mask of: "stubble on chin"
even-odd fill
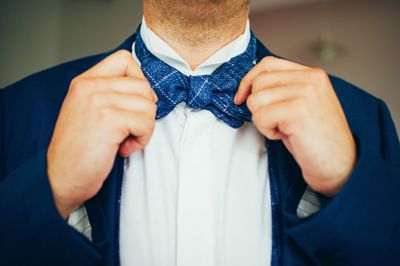
[[[250,0],[145,0],[145,5],[148,4],[157,15],[159,22],[163,27],[165,33],[177,42],[183,42],[193,47],[199,46],[207,42],[220,42],[225,39],[229,39],[231,34],[236,31],[234,29],[241,26],[248,15]]]

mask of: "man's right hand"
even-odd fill
[[[143,148],[149,141],[152,134],[155,122],[156,106],[157,97],[144,76],[140,68],[132,58],[132,54],[126,51],[118,51],[105,59],[92,68],[73,79],[59,115],[47,154],[47,170],[56,205],[61,215],[65,218],[77,207],[95,195],[99,190],[112,168],[117,152],[124,157],[128,156],[133,152]]]

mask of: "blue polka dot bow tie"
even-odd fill
[[[143,41],[138,29],[135,44],[135,52],[137,57],[141,63],[141,67],[152,88],[158,96],[156,119],[159,119],[169,114],[179,103],[185,102],[189,108],[198,109],[204,109],[209,111],[232,128],[238,128],[242,126],[245,121],[251,121],[251,114],[245,103],[241,105],[237,106],[232,102],[241,80],[254,65],[257,59],[256,52],[256,39],[252,33],[249,44],[245,52],[231,59],[219,67],[211,75],[191,76],[187,76],[162,61],[155,56],[148,50]]]

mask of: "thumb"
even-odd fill
[[[126,138],[120,146],[118,152],[121,157],[127,157],[134,152],[138,150],[140,150],[144,148],[143,145],[138,142],[134,136],[128,136],[130,137]]]

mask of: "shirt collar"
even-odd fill
[[[151,30],[147,25],[143,16],[140,33],[144,43],[150,52],[158,58],[187,76],[194,75],[194,76],[201,75],[206,75],[210,74],[221,65],[229,60],[245,51],[250,41],[250,24],[248,19],[244,33],[228,44],[223,47],[207,59],[194,70],[191,69],[187,62],[170,46]],[[134,53],[134,42],[133,44],[132,50],[135,59],[137,59]]]

